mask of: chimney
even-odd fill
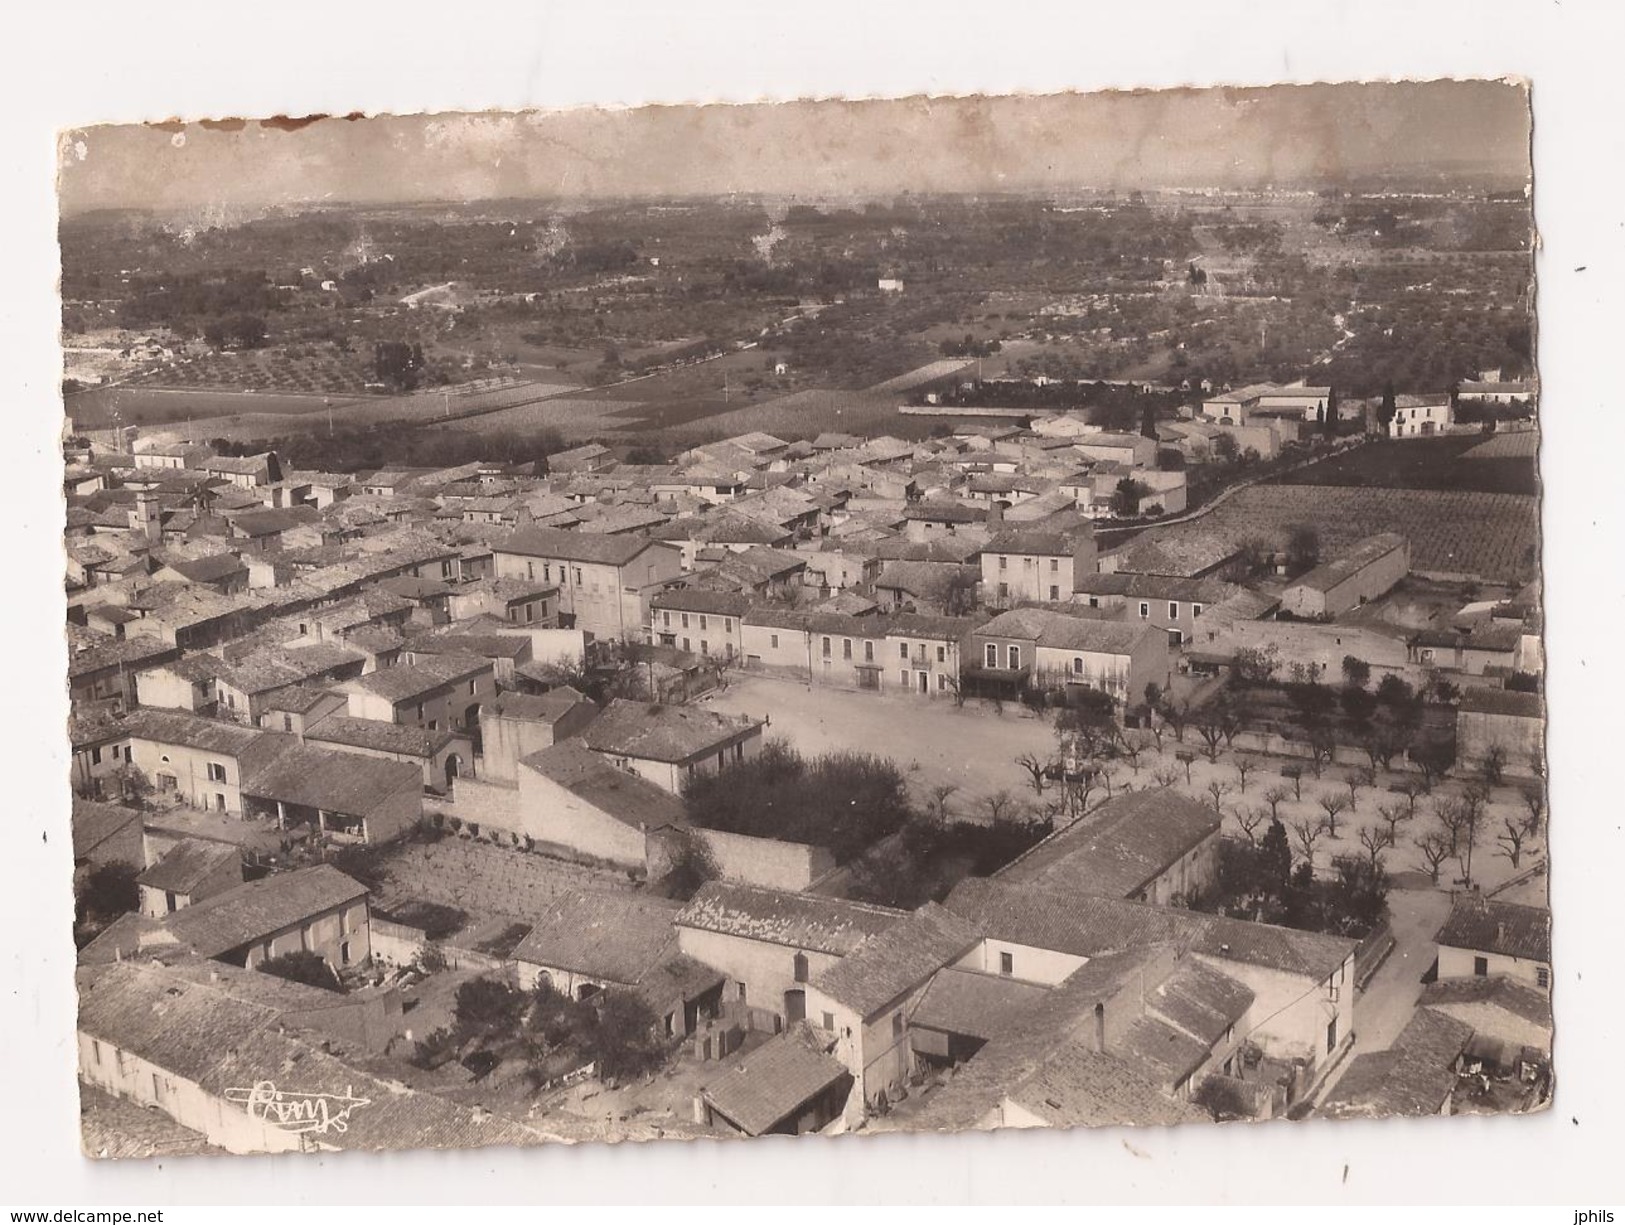
[[[1004,509],[1002,505],[995,501],[990,504],[988,511],[986,522],[991,525],[1003,524]]]
[[[219,970],[211,968],[208,974],[208,979],[210,983],[216,984],[220,982],[221,978]]]

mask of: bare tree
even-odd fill
[[[1174,767],[1166,766],[1159,766],[1152,774],[1153,781],[1160,787],[1165,788],[1172,786],[1178,782],[1181,774],[1180,770]]]
[[[1400,825],[1413,819],[1414,811],[1403,804],[1395,803],[1380,805],[1378,810],[1380,818],[1385,824],[1390,845],[1397,846],[1398,830]]]
[[[1120,755],[1129,762],[1131,769],[1136,776],[1140,772],[1142,755],[1147,747],[1143,738],[1137,735],[1125,735],[1119,749]]]
[[[1043,794],[1045,787],[1045,771],[1048,764],[1039,758],[1035,753],[1027,752],[1015,758],[1013,762],[1028,773],[1031,784],[1035,793],[1039,795]]]
[[[950,822],[950,800],[960,789],[958,784],[950,783],[943,783],[935,786],[930,791],[927,806],[928,815],[941,826]]]
[[[1324,792],[1316,799],[1325,814],[1323,821],[1326,833],[1333,838],[1337,837],[1338,821],[1341,814],[1350,807],[1346,796],[1338,792]]]
[[[1501,744],[1494,744],[1487,750],[1480,764],[1480,774],[1486,786],[1491,787],[1499,786],[1503,779],[1508,757],[1506,749]]]
[[[982,803],[990,823],[996,825],[1002,823],[1010,813],[1015,803],[1015,799],[1008,790],[1002,789],[984,796]]]
[[[1524,844],[1531,834],[1526,823],[1506,816],[1503,820],[1503,831],[1497,835],[1497,842],[1501,848],[1501,854],[1508,858],[1515,872],[1519,867]]]
[[[1297,763],[1293,763],[1282,767],[1281,771],[1282,777],[1290,781],[1293,787],[1295,801],[1301,801],[1301,784],[1303,776],[1303,766]]]
[[[1524,787],[1520,792],[1528,814],[1524,824],[1530,836],[1539,836],[1545,812],[1546,800],[1544,788],[1538,782]]]
[[[1230,791],[1230,786],[1222,781],[1215,779],[1208,783],[1206,790],[1210,796],[1216,813],[1221,813],[1221,798]]]
[[[1065,785],[1065,806],[1073,817],[1078,817],[1087,811],[1089,799],[1097,782],[1097,773],[1093,768],[1067,778]]]
[[[1414,817],[1419,798],[1429,793],[1430,789],[1424,781],[1413,777],[1408,777],[1397,786],[1397,792],[1406,798],[1410,815]]]
[[[1463,874],[1468,883],[1472,882],[1472,863],[1474,851],[1480,839],[1490,794],[1487,786],[1474,782],[1463,787],[1461,804],[1463,812],[1462,840],[1464,845]]]
[[[1147,705],[1144,723],[1144,727],[1152,738],[1157,752],[1161,753],[1163,746],[1163,738],[1167,730],[1167,721],[1157,705]]]
[[[1170,703],[1163,708],[1163,716],[1168,726],[1172,728],[1177,742],[1183,743],[1185,738],[1185,731],[1190,719],[1190,712],[1188,703],[1182,702],[1176,705]]]
[[[1264,792],[1262,798],[1268,804],[1270,817],[1277,820],[1279,816],[1279,806],[1289,799],[1293,798],[1293,790],[1283,785],[1277,785]]]
[[[1240,794],[1246,794],[1247,777],[1257,769],[1257,762],[1249,758],[1239,757],[1232,763],[1238,776],[1238,790]]]
[[[1433,885],[1438,885],[1443,863],[1452,856],[1451,839],[1448,833],[1440,830],[1433,830],[1415,839],[1415,844],[1422,857],[1424,866]]]
[[[1221,752],[1224,735],[1221,722],[1215,713],[1209,712],[1195,726],[1203,745],[1202,754],[1212,763],[1216,763]]]
[[[1330,729],[1326,727],[1318,727],[1310,730],[1307,741],[1311,753],[1310,762],[1311,769],[1316,779],[1321,778],[1325,767],[1331,764],[1334,758],[1336,749],[1336,741]]]
[[[1357,805],[1358,793],[1362,790],[1371,787],[1375,781],[1375,771],[1369,767],[1359,767],[1350,771],[1345,779],[1345,784],[1349,798],[1349,812],[1357,811]]]
[[[1381,866],[1381,854],[1394,843],[1386,829],[1376,825],[1361,827],[1358,836],[1359,843],[1365,851],[1367,859],[1373,872]]]
[[[1314,863],[1314,847],[1322,835],[1326,833],[1326,827],[1323,819],[1300,818],[1292,823],[1291,830],[1306,863],[1313,869]]]
[[[1467,813],[1462,803],[1457,797],[1441,796],[1434,799],[1432,806],[1434,814],[1449,845],[1449,855],[1454,856],[1459,854],[1462,835],[1467,823]]]
[[[1184,767],[1185,774],[1187,785],[1191,785],[1191,766],[1197,758],[1197,754],[1187,751],[1180,751],[1176,753],[1176,758]]]
[[[1266,822],[1272,819],[1270,812],[1262,806],[1238,805],[1234,810],[1238,825],[1251,846],[1257,847],[1259,840],[1259,830],[1263,828]]]
[[[1116,768],[1108,762],[1100,764],[1097,776],[1100,783],[1105,788],[1108,799],[1112,798],[1117,777]]]

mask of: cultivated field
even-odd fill
[[[1139,538],[1156,540],[1166,535],[1173,541],[1202,534],[1234,547],[1252,538],[1281,546],[1295,524],[1311,524],[1320,534],[1322,556],[1330,556],[1368,535],[1389,531],[1401,533],[1411,541],[1413,570],[1426,574],[1473,576],[1483,581],[1514,583],[1534,578],[1538,565],[1539,499],[1517,494],[1297,485],[1258,485],[1238,492],[1200,520],[1163,529],[1150,528]]]
[[[1465,454],[1465,458],[1475,460],[1520,458],[1532,459],[1538,454],[1539,436],[1535,429],[1516,432],[1500,432],[1472,446]]]
[[[1535,464],[1536,434],[1529,433],[1501,436],[1485,441],[1475,434],[1371,442],[1287,474],[1280,483],[1447,491],[1452,490],[1531,495],[1537,493]]]

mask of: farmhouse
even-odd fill
[[[977,682],[1016,691],[1028,686],[1075,685],[1102,691],[1121,703],[1136,702],[1150,683],[1165,688],[1171,679],[1167,634],[1151,626],[1094,619],[1038,608],[1022,608],[1006,612],[975,629],[971,635],[972,659],[965,674]]]
[[[648,599],[682,574],[682,553],[676,546],[631,535],[597,535],[552,528],[530,528],[517,531],[494,546],[493,553],[497,578],[517,578],[558,585],[560,622],[565,628],[579,628],[599,638],[623,639],[640,634],[647,623]]]
[[[1388,592],[1410,572],[1410,547],[1406,538],[1394,533],[1382,533],[1361,540],[1335,559],[1317,566],[1288,586],[1282,597],[1281,609],[1297,618],[1327,619],[1341,615]]]
[[[1474,895],[1458,895],[1453,901],[1449,915],[1435,937],[1438,948],[1438,980],[1503,975],[1543,992],[1551,990],[1550,912],[1546,909],[1487,899]]]
[[[1072,533],[1045,532],[1027,529],[1008,529],[992,537],[979,553],[983,598],[994,607],[1010,607],[1022,602],[1053,602],[1070,598],[1097,568],[1096,549],[1092,532],[1086,528]]]
[[[1468,768],[1479,766],[1493,751],[1500,750],[1505,771],[1508,775],[1529,777],[1544,770],[1544,713],[1541,695],[1503,689],[1473,687],[1465,690],[1459,701],[1456,720],[1458,761]]]
[[[587,747],[619,768],[635,774],[673,794],[680,794],[684,781],[701,773],[710,773],[745,760],[760,751],[764,722],[756,719],[731,717],[695,707],[654,705],[615,698],[585,730],[581,739]]]
[[[1453,419],[1452,405],[1448,396],[1425,396],[1403,395],[1395,399],[1395,414],[1388,427],[1388,436],[1395,439],[1431,436],[1446,433]]]

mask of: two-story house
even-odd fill
[[[554,528],[530,528],[517,531],[493,547],[496,575],[500,578],[519,578],[558,586],[560,622],[565,628],[579,628],[599,638],[624,640],[641,636],[647,623],[648,599],[682,574],[681,551],[668,543],[648,540],[634,535],[599,535]]]

